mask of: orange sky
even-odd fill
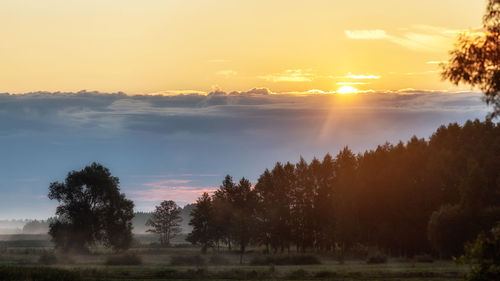
[[[215,86],[228,91],[264,87],[276,92],[291,92],[315,89],[331,91],[351,82],[359,90],[448,89],[450,84],[440,81],[437,62],[445,60],[458,32],[480,26],[485,4],[484,0],[361,0],[343,1],[209,0],[43,0],[2,0],[0,4],[0,92],[21,93],[31,91],[76,91],[84,89],[107,92],[122,91],[132,94],[158,92],[170,90],[193,90],[208,91]]]

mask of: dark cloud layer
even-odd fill
[[[31,213],[49,215],[53,207],[44,197],[49,181],[62,179],[68,170],[77,169],[93,161],[99,161],[108,166],[122,181],[122,188],[132,194],[149,194],[144,184],[154,180],[144,175],[226,174],[230,173],[237,177],[245,176],[255,179],[262,170],[277,161],[295,161],[301,155],[308,159],[330,152],[334,154],[346,144],[358,152],[388,141],[393,142],[409,139],[413,135],[428,137],[439,125],[454,122],[462,123],[469,119],[484,118],[488,110],[477,93],[447,93],[416,91],[397,93],[365,93],[350,97],[324,94],[277,94],[265,89],[253,89],[248,91],[227,93],[220,90],[204,95],[194,93],[168,96],[138,95],[131,96],[121,93],[80,92],[76,93],[49,93],[41,92],[18,95],[0,94],[0,187],[5,193],[0,199],[0,217],[9,217],[18,210],[20,217]],[[218,184],[220,177],[210,177],[193,183],[188,188],[204,190]],[[17,202],[15,198],[23,198],[27,193],[34,196],[33,202]],[[153,203],[137,201],[139,208],[148,208]],[[36,182],[23,180],[36,177]],[[157,185],[156,194],[163,194]]]

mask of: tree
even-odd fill
[[[467,262],[474,265],[470,273],[467,273],[466,280],[471,281],[494,281],[500,279],[500,225],[497,224],[489,233],[481,233],[476,240],[472,243],[467,244],[465,248],[465,255],[462,261]]]
[[[206,253],[208,248],[213,245],[213,236],[212,215],[213,211],[212,200],[210,196],[205,191],[197,201],[194,208],[191,213],[191,219],[189,223],[193,228],[192,232],[188,234],[188,236],[186,240],[194,244],[201,244],[202,248],[202,253]]]
[[[446,65],[442,65],[443,69],[442,75],[443,79],[448,80],[455,84],[462,83],[479,87],[484,93],[484,99],[487,104],[491,104],[494,108],[490,116],[492,118],[500,115],[500,0],[489,0],[486,13],[483,19],[483,23],[484,31],[480,32],[467,33],[461,34],[454,48],[450,53],[451,57]]]
[[[64,182],[54,182],[50,184],[48,197],[52,200],[57,200],[60,204],[56,210],[56,219],[50,223],[49,232],[56,247],[65,250],[75,250],[84,251],[95,244],[100,243],[117,251],[129,248],[132,241],[132,234],[133,202],[127,199],[124,194],[120,192],[118,178],[111,175],[108,169],[97,163],[93,163],[80,171],[73,171],[69,172]]]
[[[240,264],[242,264],[245,251],[253,235],[253,231],[255,224],[255,214],[257,203],[257,198],[255,192],[251,188],[251,182],[243,177],[239,182],[235,189],[235,192],[231,194],[230,199],[231,205],[233,206],[232,211],[232,225],[235,241],[240,245]]]
[[[160,244],[163,246],[170,246],[171,239],[181,232],[180,223],[183,219],[180,217],[181,209],[173,200],[167,200],[169,201],[164,201],[158,206],[157,206],[150,219],[149,218],[145,225],[153,228],[146,231],[150,232],[155,233],[160,235]]]
[[[233,236],[232,222],[233,216],[233,207],[230,198],[235,194],[237,187],[230,175],[226,175],[222,183],[222,184],[212,197],[212,202],[213,210],[211,218],[211,224],[213,228],[213,234],[214,242],[218,249],[221,242],[226,244],[231,251]]]

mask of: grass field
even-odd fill
[[[57,261],[53,261],[48,265],[40,264],[40,257],[44,254],[53,253],[52,246],[40,240],[23,240],[0,244],[0,280],[166,280],[206,279],[211,280],[393,280],[411,280],[415,281],[426,280],[460,280],[468,269],[466,265],[458,265],[451,261],[417,262],[411,259],[389,259],[388,263],[374,264],[367,264],[365,260],[348,260],[341,264],[333,255],[317,253],[308,253],[308,255],[318,259],[321,264],[297,265],[251,265],[252,260],[263,256],[258,249],[254,249],[245,254],[243,266],[239,264],[239,255],[226,251],[218,254],[210,252],[202,256],[199,249],[182,247],[162,249],[150,248],[135,248],[128,251],[140,257],[140,265],[106,265],[113,253],[103,250],[99,250],[87,255],[57,255]]]

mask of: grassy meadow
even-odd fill
[[[417,258],[390,258],[385,262],[369,264],[366,259],[358,258],[348,259],[341,263],[334,254],[314,253],[298,254],[294,252],[274,255],[264,255],[262,249],[250,248],[245,255],[241,266],[239,262],[239,254],[226,249],[219,251],[210,251],[205,255],[200,255],[200,249],[179,243],[170,248],[156,248],[140,243],[125,254],[117,255],[107,250],[98,248],[87,254],[66,255],[55,253],[52,245],[46,236],[31,236],[12,236],[7,240],[0,238],[0,280],[171,280],[194,279],[225,280],[425,280],[460,280],[468,269],[467,265],[459,265],[450,260],[437,260]],[[146,235],[141,238],[147,241],[152,238]]]

